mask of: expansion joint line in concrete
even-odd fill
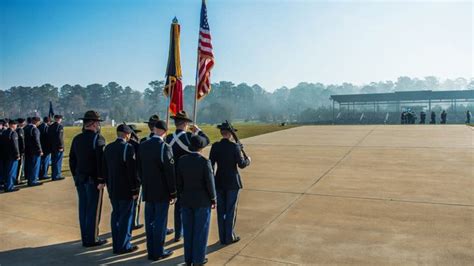
[[[278,260],[265,258],[258,257],[247,255],[238,255],[242,257],[254,259],[261,260],[269,262],[278,263],[294,265],[301,265],[293,262],[291,262]]]
[[[452,203],[434,202],[424,201],[408,200],[398,199],[388,198],[366,197],[354,196],[334,195],[330,194],[312,193],[306,193],[306,195],[318,196],[327,197],[341,198],[350,199],[369,200],[380,201],[394,202],[407,203],[419,204],[436,205],[450,206],[463,207],[474,207],[474,205],[457,203]]]
[[[259,236],[272,224],[279,218],[284,214],[298,201],[316,184],[325,176],[329,173],[341,163],[352,151],[352,150],[363,142],[377,127],[374,127],[359,141],[347,152],[346,152],[344,156],[339,160],[329,169],[318,178],[313,184],[308,187],[306,191],[300,194],[281,212],[264,226],[253,236],[251,240],[247,243],[234,255],[224,264],[227,265],[233,259],[237,256],[247,247]]]
[[[331,167],[326,171],[309,186],[308,187],[303,193],[302,195],[308,193],[308,191],[312,188],[321,180],[326,176],[334,169],[343,161],[347,158],[348,155],[366,139],[377,127],[374,127],[362,138],[344,154],[344,156],[340,159]]]
[[[386,148],[407,149],[428,149],[435,150],[444,149],[467,150],[472,150],[472,147],[457,147],[441,146],[437,147],[423,146],[399,146],[395,147],[393,146],[371,145],[364,146],[357,146],[357,148],[374,149]],[[351,148],[355,146],[351,145],[329,144],[282,144],[260,143],[249,143],[245,146],[264,146],[293,147],[322,147],[329,148],[327,147],[346,148]]]

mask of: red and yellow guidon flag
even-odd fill
[[[170,103],[169,108],[171,115],[176,115],[178,112],[183,110],[183,96],[182,75],[180,59],[180,26],[176,17],[175,17],[171,25],[170,36],[170,41],[169,54],[166,75],[167,78],[164,90],[164,94],[168,97],[170,97]]]

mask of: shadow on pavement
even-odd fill
[[[179,265],[184,263],[184,255],[174,257],[161,261],[153,262],[147,259],[146,243],[145,232],[135,236],[132,239],[132,245],[140,245],[140,249],[134,253],[119,255],[112,254],[111,233],[101,235],[101,238],[110,240],[107,244],[99,247],[87,248],[82,247],[81,241],[74,241],[33,248],[23,248],[0,252],[0,265],[82,265],[86,264],[93,265],[121,265],[125,264],[130,265],[146,265],[150,264],[163,265]],[[176,243],[171,239],[164,244],[169,249],[175,251],[183,248],[183,242]],[[208,246],[207,254],[210,254],[224,247],[218,242]]]

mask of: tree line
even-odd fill
[[[395,81],[372,82],[366,85],[359,86],[349,83],[344,83],[339,85],[303,82],[292,88],[282,87],[270,93],[258,85],[249,85],[245,83],[237,84],[227,81],[212,84],[212,92],[198,104],[198,123],[217,123],[226,119],[230,120],[272,122],[307,122],[308,117],[328,116],[331,111],[330,95],[337,94],[375,93],[399,91],[422,90],[455,90],[474,89],[474,79],[469,80],[462,78],[441,80],[432,76],[421,79],[406,77],[400,77]],[[105,85],[99,84],[93,84],[85,86],[68,84],[58,87],[48,84],[33,87],[27,86],[15,86],[5,90],[0,90],[0,116],[13,118],[29,116],[36,114],[43,116],[48,114],[50,100],[53,104],[55,113],[64,114],[66,122],[70,123],[82,115],[86,110],[93,109],[98,111],[106,118],[118,121],[145,121],[150,115],[156,113],[163,117],[165,116],[167,101],[163,94],[164,80],[157,80],[149,83],[147,88],[143,91],[135,90],[128,86],[123,87],[114,81]],[[194,86],[189,85],[184,88],[185,109],[191,116],[193,108]]]

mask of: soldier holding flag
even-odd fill
[[[169,97],[169,104],[167,107],[167,115],[166,124],[168,128],[169,118],[175,119],[176,132],[167,136],[165,141],[172,147],[173,156],[176,163],[181,156],[191,153],[188,147],[190,144],[190,140],[194,133],[202,136],[209,145],[209,138],[195,125],[192,129],[193,133],[187,131],[189,125],[192,121],[183,109],[183,98],[182,83],[181,81],[182,75],[180,59],[180,26],[176,17],[175,17],[171,25],[169,53],[167,69],[166,73],[167,79],[166,85],[164,90],[164,94]],[[176,242],[181,240],[183,231],[182,226],[182,215],[179,194],[175,206],[174,214],[175,238]],[[171,111],[172,117],[168,116]]]
[[[176,162],[184,155],[192,153],[189,148],[190,140],[193,135],[198,135],[202,137],[205,141],[207,146],[210,142],[209,138],[198,126],[194,125],[192,128],[192,133],[188,131],[189,123],[193,122],[187,115],[185,111],[182,111],[171,117],[174,121],[176,127],[176,131],[172,134],[169,134],[166,138],[166,142],[172,147],[174,159]],[[180,241],[182,236],[182,217],[181,204],[179,194],[177,201],[175,205],[174,214],[174,219],[175,241]]]

